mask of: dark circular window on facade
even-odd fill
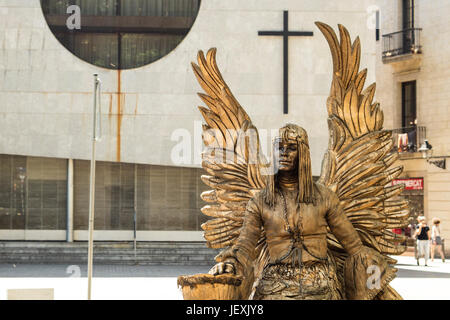
[[[200,5],[200,0],[41,0],[42,9],[46,20],[51,30],[59,41],[70,51],[78,57],[85,61],[98,66],[111,69],[127,69],[136,68],[150,63],[168,54],[182,41],[192,26],[198,13]]]

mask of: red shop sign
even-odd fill
[[[399,184],[405,184],[405,190],[422,190],[424,189],[423,184],[423,178],[408,178],[404,179],[395,179],[391,182],[393,186]]]

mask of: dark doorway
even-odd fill
[[[402,128],[409,127],[414,127],[416,124],[417,113],[416,102],[416,81],[411,81],[407,82],[403,82],[402,85]]]

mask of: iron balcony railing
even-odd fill
[[[420,28],[409,28],[396,32],[388,34],[383,35],[383,50],[382,54],[383,58],[384,58],[411,53],[421,53],[420,33],[422,29]]]
[[[401,153],[406,152],[418,152],[418,150],[426,138],[426,127],[422,126],[413,126],[411,127],[406,127],[390,130],[392,132],[393,146],[394,151]]]

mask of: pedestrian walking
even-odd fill
[[[415,233],[417,240],[417,248],[418,252],[417,257],[417,265],[420,265],[419,260],[421,256],[423,256],[425,260],[425,266],[427,266],[427,262],[430,254],[430,241],[431,237],[430,233],[430,229],[426,222],[426,220],[424,216],[419,216],[418,219],[419,225],[418,225]]]
[[[435,251],[436,247],[437,248],[442,259],[442,262],[445,262],[445,257],[443,251],[442,244],[442,240],[440,230],[440,219],[439,219],[435,217],[432,221],[433,225],[431,231],[431,237],[432,241],[431,246],[431,261],[434,261]]]

